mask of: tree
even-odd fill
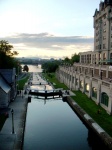
[[[26,64],[23,68],[23,72],[24,71],[28,72],[29,70],[28,66]]]
[[[61,61],[59,60],[55,60],[53,61],[48,61],[42,64],[42,69],[45,70],[43,71],[48,73],[49,72],[50,73],[55,72],[58,67],[61,63]]]
[[[71,64],[73,64],[75,62],[79,63],[78,62],[80,61],[80,57],[78,53],[77,55],[76,53],[72,55],[71,60]]]
[[[8,43],[8,41],[2,40],[0,42],[0,68],[6,69],[4,68],[11,68],[16,67],[17,69],[17,62],[14,58],[13,56],[17,55],[19,54],[15,51],[12,51],[13,46]]]
[[[4,53],[6,55],[11,57],[12,56],[17,55],[19,54],[15,51],[11,51],[13,47],[13,46],[8,43],[8,41],[2,40],[0,42],[0,53]]]
[[[70,63],[70,59],[68,57],[64,57],[66,58],[62,61],[65,63]]]

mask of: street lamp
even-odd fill
[[[14,114],[14,110],[13,109],[11,110],[12,116],[12,134],[14,134],[14,120],[13,116]]]

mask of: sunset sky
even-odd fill
[[[0,40],[6,40],[14,46],[14,50],[18,51],[20,57],[27,57],[56,58],[71,57],[72,54],[87,51],[93,51],[94,47],[93,43],[94,41],[93,16],[96,8],[99,9],[100,0],[84,0],[80,1],[74,0],[0,0]]]

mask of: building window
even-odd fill
[[[78,85],[78,79],[76,79],[76,85]]]
[[[86,92],[89,92],[89,84],[86,84],[85,87]]]
[[[106,22],[104,22],[104,27],[106,24]]]
[[[103,60],[107,59],[106,58],[106,53],[104,53],[103,56]]]
[[[106,36],[103,36],[103,40],[107,39],[106,38]]]
[[[83,88],[84,86],[84,84],[82,80],[80,82],[80,88]]]
[[[110,59],[112,59],[112,53],[110,53]]]
[[[104,28],[103,32],[105,33],[106,31]]]
[[[112,41],[111,43],[111,49],[112,47]]]
[[[92,89],[92,97],[96,98],[97,100],[97,90],[94,86]]]
[[[103,49],[105,49],[106,48],[104,43],[103,45]]]
[[[109,98],[107,94],[104,92],[103,92],[101,96],[101,103],[107,106],[108,107]]]

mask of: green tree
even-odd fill
[[[65,63],[69,64],[70,63],[70,59],[68,57],[64,57],[66,58],[62,61]]]
[[[23,68],[23,72],[24,71],[28,72],[29,70],[29,68],[26,64]]]
[[[42,64],[42,69],[45,70],[43,71],[48,73],[49,72],[50,73],[55,72],[58,67],[61,63],[63,61],[59,60],[55,60],[53,61],[48,61]]]
[[[75,53],[75,54],[72,55],[71,59],[71,63],[72,65],[75,61],[76,62],[78,63],[80,60],[80,55]]]
[[[13,46],[8,43],[8,41],[2,40],[0,42],[0,68],[5,68],[3,69],[7,68],[11,68],[16,67],[17,69],[17,62],[14,58],[15,55],[19,55],[18,54],[16,51],[12,51]]]

